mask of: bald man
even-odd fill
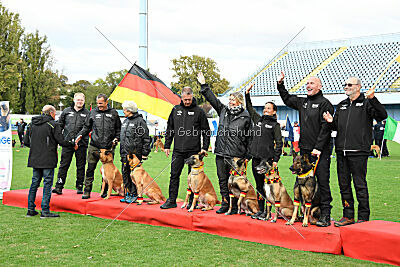
[[[284,73],[282,72],[277,79],[277,88],[284,103],[289,107],[298,110],[300,119],[300,133],[299,146],[301,155],[307,154],[312,161],[316,162],[319,156],[319,160],[315,174],[317,179],[321,200],[321,215],[319,220],[316,225],[322,227],[326,227],[331,225],[330,216],[332,207],[330,204],[332,199],[329,182],[330,178],[330,142],[331,130],[329,125],[323,117],[324,112],[328,112],[332,113],[334,109],[329,100],[324,97],[321,90],[323,85],[318,77],[310,77],[307,82],[306,86],[307,92],[307,97],[300,97],[289,94],[284,85]]]
[[[31,217],[37,215],[38,213],[35,209],[35,200],[37,191],[43,177],[43,196],[41,204],[41,208],[42,210],[40,218],[56,218],[60,215],[50,212],[50,207],[51,189],[53,182],[54,174],[54,170],[57,166],[57,148],[58,144],[64,146],[73,147],[74,143],[72,141],[68,142],[64,141],[60,126],[55,121],[56,109],[50,105],[45,105],[42,110],[42,115],[36,116],[32,118],[32,122],[28,126],[27,131],[24,137],[24,144],[30,148],[28,162],[28,166],[33,168],[32,182],[29,190],[28,201],[28,208],[27,217]]]

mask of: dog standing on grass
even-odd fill
[[[134,154],[131,153],[127,155],[128,162],[131,167],[131,178],[137,189],[138,197],[137,199],[138,203],[137,205],[141,205],[143,201],[143,193],[151,199],[151,202],[147,202],[147,204],[158,204],[167,200],[163,195],[161,190],[157,183],[154,180],[146,171],[143,167],[141,162],[138,157]]]
[[[164,145],[160,136],[158,136],[157,135],[156,140],[154,144],[154,148],[155,148],[154,152],[158,152],[159,147],[161,151],[164,152]]]
[[[230,176],[228,182],[228,188],[230,192],[230,203],[228,212],[224,215],[231,215],[236,213],[240,213],[242,209],[248,216],[249,216],[258,212],[259,209],[256,192],[255,192],[254,188],[248,180],[246,175],[246,171],[247,163],[245,159],[235,157],[230,162],[232,167]],[[237,197],[239,199],[237,203],[238,208],[237,211],[233,208],[233,198]]]
[[[278,217],[278,213],[286,217],[291,217],[293,213],[294,207],[293,201],[288,194],[286,189],[282,182],[282,180],[277,169],[273,168],[274,167],[265,160],[262,160],[258,166],[256,166],[256,169],[259,174],[264,174],[265,176],[264,188],[267,202],[268,201],[266,210],[264,211],[266,216],[262,216],[267,220],[271,218],[271,204],[275,206],[275,212],[274,217],[270,220],[275,223]]]
[[[188,189],[186,197],[184,202],[181,208],[185,208],[188,204],[189,198],[192,192],[194,193],[194,198],[191,206],[188,212],[193,212],[198,200],[203,211],[212,210],[215,205],[222,203],[217,200],[217,196],[214,188],[211,182],[207,176],[204,172],[204,165],[203,158],[209,155],[205,152],[190,156],[184,163],[190,165],[191,171],[188,177]]]
[[[100,172],[103,180],[101,190],[101,197],[108,200],[111,195],[113,189],[119,196],[124,196],[124,188],[122,176],[120,172],[113,162],[113,154],[111,150],[104,149],[100,149],[96,154],[98,153],[99,158],[102,163],[102,167],[100,168]]]
[[[294,206],[293,214],[291,220],[286,224],[291,225],[295,222],[297,217],[299,205],[301,205],[301,208],[304,215],[302,226],[307,227],[309,221],[311,225],[312,224],[316,224],[321,214],[320,205],[320,197],[319,193],[318,186],[314,173],[314,166],[309,161],[307,154],[305,154],[302,156],[294,154],[293,159],[293,165],[289,168],[293,174],[297,174],[296,181],[294,187]]]

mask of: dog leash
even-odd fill
[[[258,194],[260,196],[268,203],[270,202],[265,198],[267,197],[262,196],[262,195],[250,182],[247,178],[246,176],[243,176],[245,180],[249,183]],[[276,212],[287,222],[289,222],[289,219],[285,216],[279,211],[279,207],[278,209],[275,207]],[[295,231],[296,232],[304,239],[306,239],[293,225],[289,224]],[[232,166],[232,165],[229,161],[228,162],[224,156],[224,161],[225,161],[237,172],[238,172],[235,167]],[[246,171],[247,169],[247,161],[246,163]]]

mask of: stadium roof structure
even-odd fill
[[[400,33],[389,34],[337,40],[292,44],[287,49],[254,72],[241,82],[223,94],[222,98],[227,97],[231,92],[244,91],[247,85],[254,82],[254,87],[251,92],[252,96],[269,99],[278,97],[276,102],[281,102],[276,87],[276,79],[282,70],[285,74],[285,86],[292,93],[299,95],[306,95],[306,82],[310,76],[317,76],[322,80],[323,92],[334,104],[344,99],[343,85],[347,78],[353,76],[360,78],[362,85],[361,91],[364,92],[371,88],[380,76],[384,74],[377,84],[376,93],[394,92],[395,98],[386,96],[383,103],[400,103],[400,62],[396,61],[385,71],[388,66],[397,56],[400,52]]]

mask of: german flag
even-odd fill
[[[177,105],[181,102],[180,97],[175,94],[158,78],[135,64],[132,67],[112,93],[110,99],[121,103],[127,100],[135,102],[139,108],[151,114],[167,119],[174,105]]]

